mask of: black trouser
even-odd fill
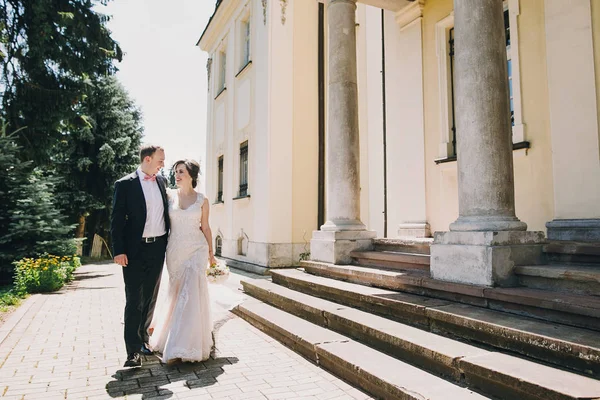
[[[128,356],[139,351],[142,344],[148,341],[148,328],[152,319],[157,296],[159,288],[162,269],[164,263],[167,240],[166,235],[151,243],[143,243],[136,255],[128,259],[128,265],[123,268],[123,273],[125,285],[126,302],[124,318],[124,337]]]

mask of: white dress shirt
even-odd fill
[[[137,171],[144,195],[146,206],[146,220],[143,235],[144,238],[151,237],[156,237],[164,235],[166,232],[164,217],[164,205],[158,184],[158,181],[144,180],[144,177],[148,175],[142,171],[140,166]]]

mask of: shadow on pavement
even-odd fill
[[[238,363],[237,357],[212,357],[204,362],[192,363],[165,364],[161,363],[157,356],[144,356],[141,368],[130,368],[118,370],[112,377],[115,379],[106,384],[106,393],[113,398],[123,397],[129,395],[142,394],[142,399],[171,398],[175,393],[167,387],[173,383],[185,381],[182,385],[177,388],[182,391],[211,386],[217,382],[217,377],[224,373],[223,366]]]

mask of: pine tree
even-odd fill
[[[54,189],[56,185],[55,178],[45,176],[40,169],[35,168],[25,180],[21,180],[9,193],[16,200],[14,208],[9,213],[10,222],[7,233],[0,241],[9,241],[11,245],[11,252],[15,260],[24,257],[30,257],[48,253],[56,255],[75,255],[76,247],[73,237],[74,225],[65,224],[65,219],[55,201]]]
[[[80,224],[79,234],[88,238],[90,244],[95,233],[108,239],[107,233],[114,183],[118,179],[134,170],[139,163],[139,148],[143,131],[141,113],[129,96],[127,92],[115,77],[107,77],[97,81],[89,90],[79,112],[82,116],[74,127],[65,135],[56,155],[56,175],[64,178],[59,186],[59,202],[71,222]]]
[[[50,179],[43,176],[40,170],[31,170],[31,163],[21,162],[19,158],[20,147],[17,143],[17,131],[7,135],[8,125],[0,120],[0,202],[3,206],[0,216],[0,282],[7,283],[12,277],[12,262],[24,257],[31,257],[47,252],[59,255],[72,255],[75,251],[75,244],[71,237],[72,227],[65,224],[54,198],[54,184]]]
[[[76,107],[85,99],[85,91],[96,78],[115,73],[114,60],[120,60],[122,56],[121,48],[111,37],[106,25],[109,17],[98,12],[94,5],[105,4],[110,0],[0,0],[0,95],[2,102],[2,115],[12,128],[27,127],[17,138],[22,148],[20,155],[21,160],[34,160],[39,167],[51,164],[56,144],[60,141],[65,128],[79,117]]]

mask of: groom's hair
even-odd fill
[[[143,162],[146,156],[152,157],[156,151],[165,149],[160,146],[151,144],[145,144],[147,145],[142,145],[140,149],[140,162]]]

